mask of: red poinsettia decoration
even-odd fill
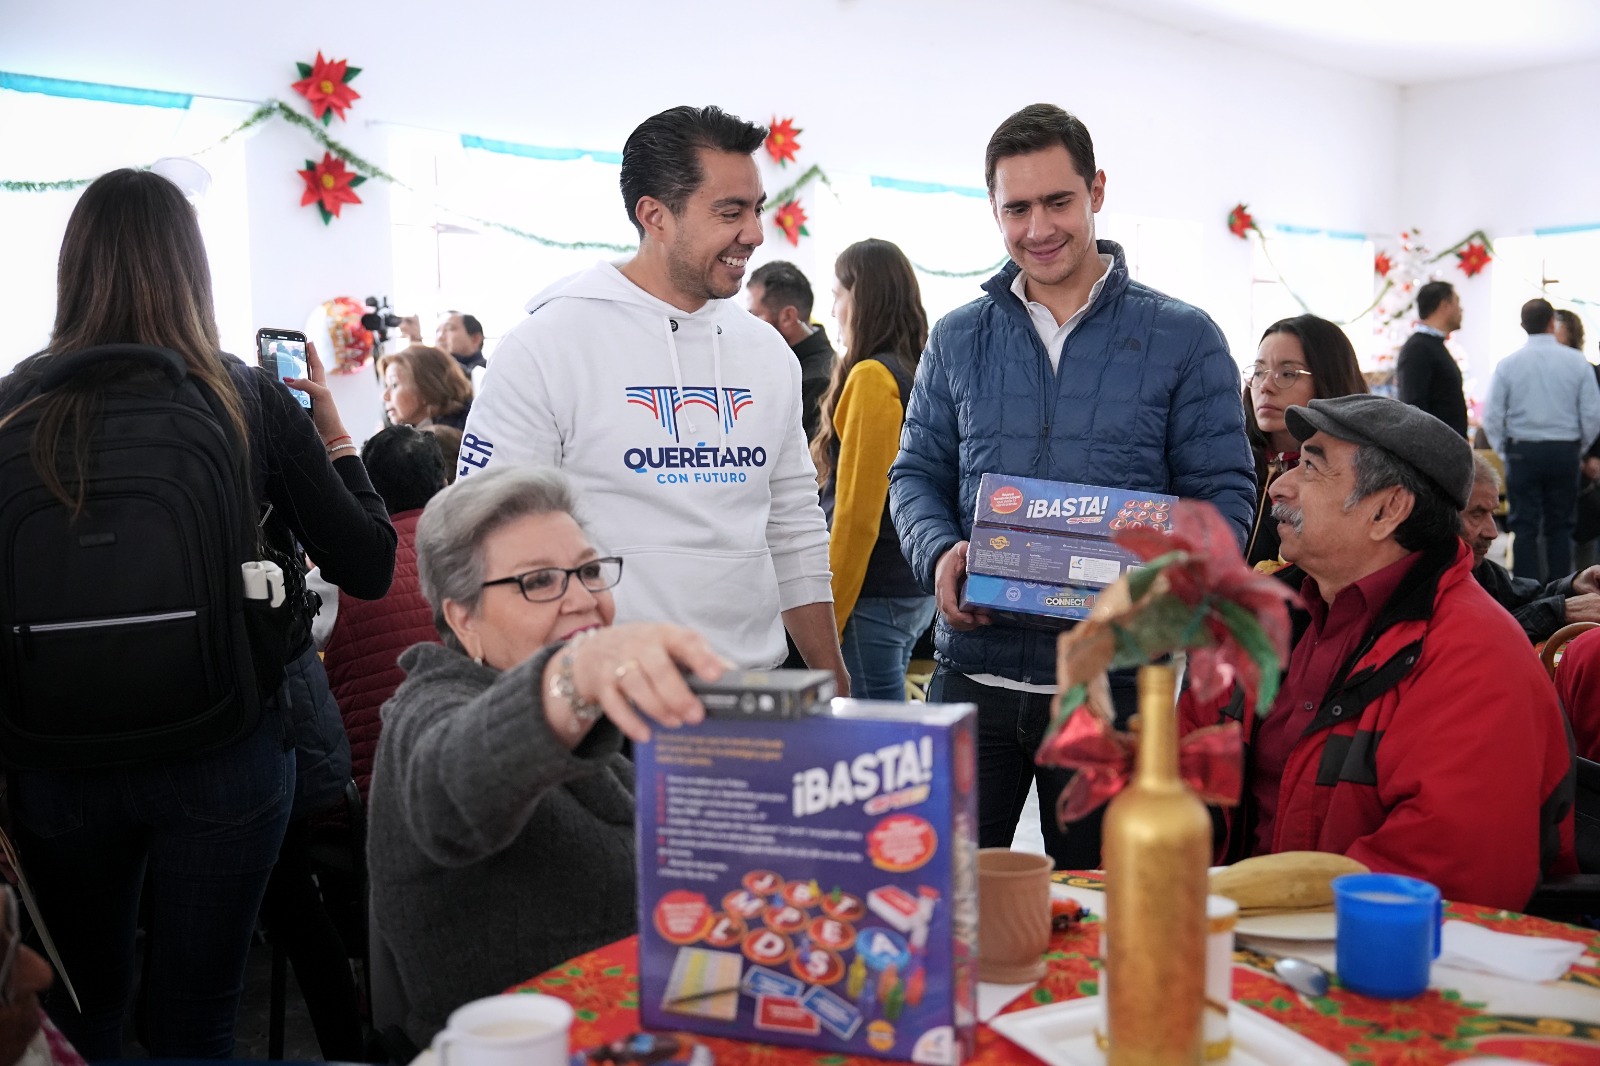
[[[1248,212],[1244,203],[1238,203],[1230,212],[1228,216],[1228,229],[1234,236],[1244,239],[1249,231],[1258,230],[1257,225],[1252,215]]]
[[[319,50],[314,64],[296,63],[302,78],[291,86],[309,101],[314,117],[329,125],[335,112],[341,120],[345,118],[345,111],[360,95],[347,85],[362,69],[348,66],[346,60],[326,61]]]
[[[326,152],[321,163],[307,159],[305,169],[298,172],[305,182],[306,188],[302,198],[301,207],[316,203],[325,225],[339,215],[342,205],[362,203],[352,188],[366,181],[364,177],[348,169],[343,159],[334,157],[330,152]]]
[[[1141,665],[1179,650],[1188,651],[1188,679],[1195,699],[1212,701],[1237,683],[1261,714],[1270,708],[1279,688],[1279,666],[1288,654],[1290,627],[1287,606],[1295,596],[1282,582],[1253,570],[1244,562],[1232,527],[1210,503],[1185,500],[1174,506],[1171,534],[1148,528],[1125,529],[1113,539],[1146,563],[1103,592],[1092,615],[1061,637],[1058,647],[1059,696],[1055,725],[1035,757],[1038,763],[1090,771],[1061,797],[1058,812],[1065,819],[1079,817],[1111,797],[1126,781],[1133,741],[1112,732],[1107,669]],[[1195,763],[1194,787],[1209,795],[1237,794],[1237,738],[1218,734],[1197,735],[1187,759]]]
[[[1385,252],[1380,252],[1375,256],[1374,265],[1375,273],[1381,277],[1387,277],[1392,270],[1394,265],[1391,257]]]
[[[789,161],[793,161],[800,146],[796,138],[802,130],[795,128],[793,118],[785,118],[781,122],[774,116],[765,140],[765,146],[773,160],[781,166],[786,166]]]
[[[791,200],[782,205],[774,215],[774,223],[784,234],[791,244],[797,246],[801,236],[809,236],[809,232],[805,225],[807,217],[798,200]]]
[[[1456,253],[1459,267],[1468,277],[1473,277],[1482,271],[1492,260],[1492,255],[1484,242],[1474,240]]]

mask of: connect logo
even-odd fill
[[[674,385],[634,386],[624,388],[627,403],[645,408],[657,419],[659,425],[671,434],[675,442],[679,442],[679,414],[686,408],[694,406],[702,407],[721,419],[724,433],[731,431],[738,418],[754,402],[752,390],[741,388],[723,388],[719,391],[716,386],[685,386],[681,394]]]
[[[1010,545],[1009,538],[1002,534],[990,538],[989,543],[992,548],[998,551],[1003,550]]]
[[[998,514],[1009,514],[1019,509],[1024,501],[1024,495],[1020,489],[1010,486],[1005,486],[995,491],[991,496],[990,507],[992,511]]]

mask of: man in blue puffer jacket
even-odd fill
[[[1120,245],[1094,238],[1094,216],[1104,201],[1105,175],[1095,169],[1092,140],[1081,121],[1053,105],[1035,104],[1006,119],[992,137],[986,153],[987,188],[1011,261],[983,287],[987,295],[945,316],[932,331],[907,407],[900,454],[891,471],[891,513],[905,553],[922,585],[936,594],[940,616],[935,633],[938,662],[929,700],[979,705],[980,847],[1009,847],[1031,783],[1038,787],[1045,844],[1061,869],[1099,866],[1098,814],[1062,834],[1056,827],[1055,803],[1070,774],[1032,763],[1050,718],[1055,666],[1055,635],[993,622],[982,611],[962,612],[958,596],[979,479],[987,472],[1160,492],[1210,501],[1234,524],[1243,545],[1253,513],[1255,482],[1240,400],[1240,372],[1219,329],[1203,311],[1130,280]],[[1113,675],[1113,697],[1123,718],[1135,701],[1131,675]]]

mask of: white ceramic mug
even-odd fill
[[[473,1001],[450,1014],[446,1028],[436,1035],[432,1044],[440,1066],[565,1066],[569,1055],[568,1034],[574,1016],[571,1006],[559,998],[537,994],[508,994]]]

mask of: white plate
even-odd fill
[[[1327,911],[1247,917],[1239,917],[1234,930],[1239,935],[1276,939],[1314,941],[1334,941],[1336,937],[1336,915],[1331,909]]]
[[[1096,1047],[1094,1028],[1100,1016],[1100,1003],[1094,996],[999,1016],[989,1023],[990,1027],[1053,1066],[1105,1066],[1105,1054]],[[1344,1066],[1344,1059],[1263,1015],[1235,1003],[1229,1010],[1234,1049],[1214,1066]]]

